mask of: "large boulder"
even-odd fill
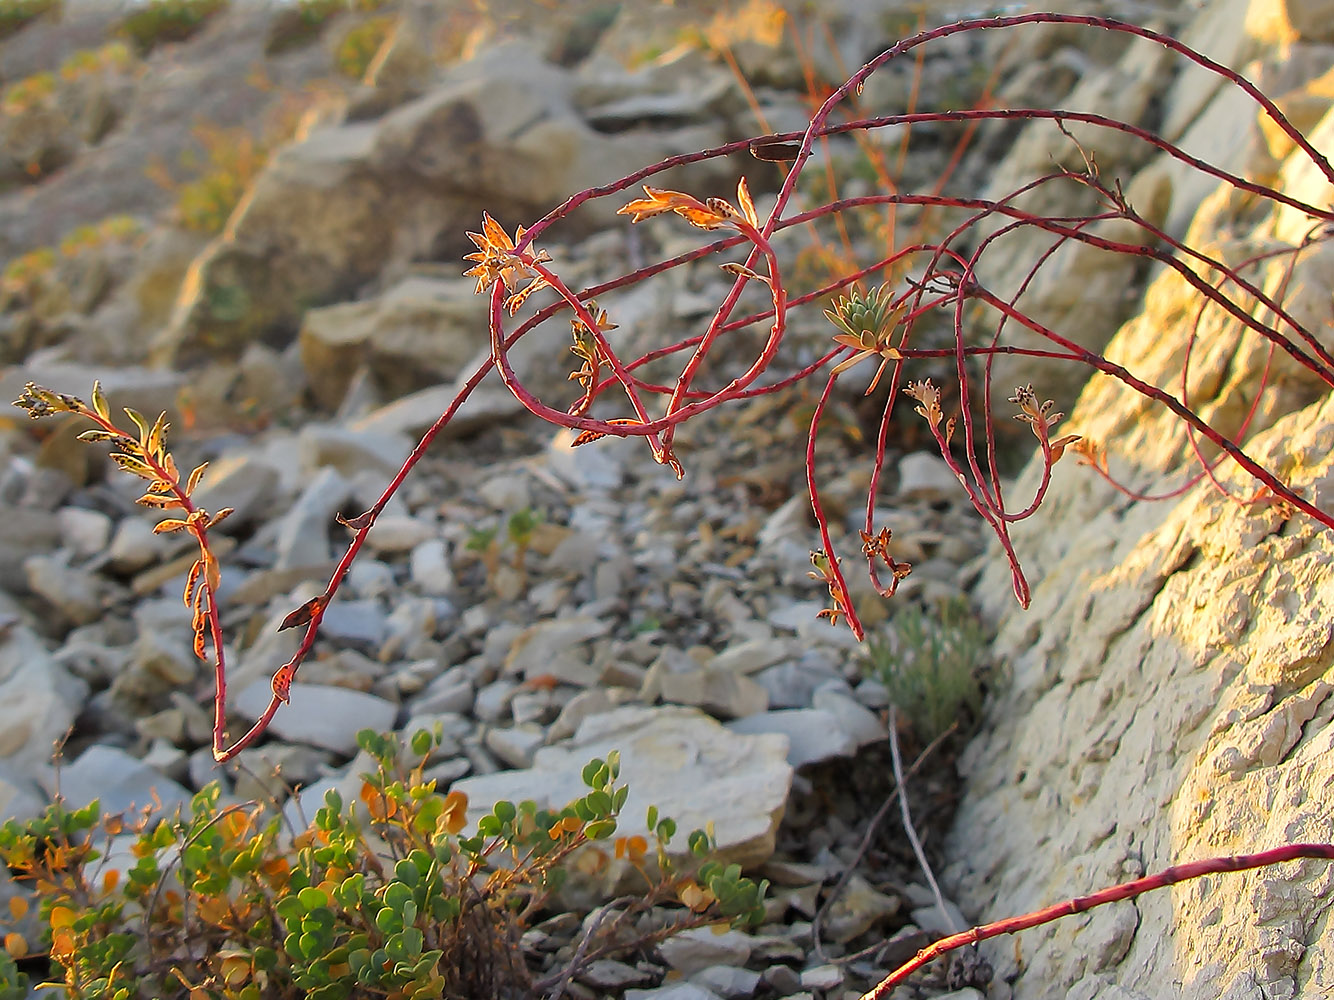
[[[258,338],[290,339],[305,308],[351,299],[359,288],[398,280],[410,261],[436,258],[457,259],[472,246],[464,233],[477,227],[485,209],[511,229],[520,222],[531,222],[581,188],[611,180],[673,151],[721,142],[722,129],[696,126],[670,132],[605,134],[589,127],[571,102],[572,75],[548,63],[528,44],[511,41],[454,67],[423,95],[374,120],[317,126],[301,141],[278,152],[238,208],[222,237],[196,261],[174,318],[155,344],[158,359],[181,365],[236,353]],[[620,200],[583,209],[574,221],[579,232],[610,219]],[[696,169],[695,177],[714,177],[720,167]]]

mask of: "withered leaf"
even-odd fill
[[[345,519],[340,515],[336,515],[336,519],[338,523],[354,531],[360,531],[372,525],[374,521],[373,511],[368,510],[359,515],[350,519]]]
[[[318,595],[308,601],[288,615],[279,626],[278,631],[308,625],[317,614],[321,613],[328,600],[325,595]]]
[[[794,160],[800,152],[801,144],[796,142],[758,140],[749,144],[749,151],[756,159],[775,162]]]

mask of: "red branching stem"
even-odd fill
[[[1286,281],[1270,295],[1239,273],[1256,259],[1231,267],[1169,235],[1137,215],[1121,193],[1102,184],[1090,157],[1083,175],[1058,168],[997,200],[947,196],[941,179],[928,194],[903,194],[882,167],[882,194],[836,200],[784,217],[817,142],[843,132],[864,140],[867,131],[895,125],[955,122],[965,131],[948,169],[953,169],[971,132],[987,120],[1075,123],[1127,134],[1224,183],[1310,215],[1317,222],[1302,245],[1273,252],[1297,254],[1306,246],[1334,235],[1334,210],[1313,205],[1210,164],[1146,129],[1092,113],[1028,108],[980,108],[831,121],[835,109],[858,115],[856,97],[868,76],[891,60],[951,34],[1048,23],[1106,29],[1156,42],[1243,90],[1332,183],[1334,168],[1258,89],[1242,76],[1164,34],[1102,16],[1029,13],[1001,17],[969,19],[918,32],[884,51],[823,97],[803,131],[756,137],[669,157],[606,184],[577,192],[527,229],[509,253],[559,296],[506,333],[504,281],[492,288],[489,328],[491,353],[425,435],[371,509],[349,524],[355,534],[323,593],[296,614],[306,629],[296,654],[273,674],[273,699],[261,718],[232,746],[224,747],[225,671],[219,614],[212,586],[204,585],[208,634],[215,651],[214,756],[226,761],[259,736],[287,697],[298,668],[312,648],[320,623],[378,515],[438,435],[493,366],[511,393],[532,413],[554,425],[619,437],[644,436],[656,460],[682,474],[671,448],[678,425],[723,404],[780,391],[847,357],[847,348],[835,346],[780,378],[770,374],[785,335],[789,309],[821,300],[879,270],[890,276],[925,254],[921,275],[892,296],[896,305],[908,303],[886,366],[892,368],[868,483],[865,530],[870,535],[888,448],[889,425],[908,362],[929,358],[953,358],[963,425],[962,459],[950,453],[948,435],[934,424],[930,428],[942,455],[1006,552],[1020,605],[1028,606],[1029,588],[1009,537],[1009,524],[1035,514],[1049,490],[1053,450],[1046,425],[1034,424],[1045,466],[1033,498],[1021,511],[1007,513],[997,463],[992,408],[992,359],[1003,354],[1077,361],[1166,406],[1185,423],[1192,448],[1212,480],[1214,467],[1230,457],[1270,492],[1330,528],[1334,515],[1321,511],[1248,457],[1238,442],[1213,429],[1192,410],[1186,386],[1197,329],[1186,346],[1180,399],[1043,326],[1021,311],[1021,296],[1058,248],[1074,240],[1108,253],[1155,261],[1175,271],[1206,301],[1269,342],[1270,360],[1278,348],[1334,388],[1334,355],[1284,308]],[[744,152],[758,142],[794,142],[798,149],[762,226],[742,217],[727,222],[737,233],[575,292],[529,248],[546,230],[588,201],[623,192],[669,168]],[[747,270],[763,258],[773,308],[732,319],[750,273],[740,272],[702,333],[624,360],[617,355],[586,304],[594,297],[745,245]],[[891,216],[898,205],[964,210],[968,217],[935,243],[919,235],[863,269],[854,267],[807,293],[787,288],[770,240],[782,230],[832,219],[850,249],[844,214],[863,207],[884,207]],[[546,405],[521,383],[507,354],[518,339],[566,309],[591,332],[600,354],[581,399],[569,411]],[[1007,302],[985,289],[973,278],[978,261],[1000,236],[1022,227],[1041,229],[1053,238]],[[824,575],[836,607],[859,639],[864,636],[836,556],[815,481],[816,437],[837,376],[830,373],[812,419],[805,452],[808,489],[829,569]],[[703,364],[724,334],[768,321],[768,335],[743,373],[714,392],[694,388]],[[1081,184],[1098,194],[1106,210],[1067,218],[1044,216],[1016,207],[1020,196],[1057,180]],[[920,317],[953,301],[953,345],[944,349],[914,347],[911,342]],[[636,419],[602,420],[588,415],[597,396],[616,385],[625,393]],[[985,304],[1000,314],[989,336],[965,335],[964,310],[968,301]],[[1089,231],[1095,222],[1126,218],[1146,236],[1138,243],[1117,241]],[[644,365],[679,354],[684,356],[674,384],[660,384],[635,375]],[[1010,320],[1048,340],[1051,348],[1020,348],[1000,342]],[[971,250],[960,249],[967,234],[993,215],[1006,221]],[[873,552],[867,552],[871,582],[888,597],[899,580],[882,587]],[[1206,462],[1197,435],[1221,449],[1223,457]],[[645,398],[667,396],[660,416],[650,417]],[[985,360],[979,387],[967,361],[980,357]],[[1236,437],[1244,435],[1258,406],[1259,392]],[[202,554],[211,556],[203,527],[196,533]]]
[[[1123,367],[1085,349],[1036,322],[977,285],[968,293],[1009,314],[1018,322],[1077,355],[1082,362],[1118,379],[1139,393],[1161,403],[1214,444],[1224,451],[1245,470],[1274,493],[1328,528],[1334,528],[1334,516],[1320,509],[1290,489],[1275,476],[1248,456],[1239,445],[1214,429],[1169,393],[1138,378]]]
[[[831,374],[813,412],[807,439],[805,461],[808,492],[813,512],[821,538],[824,553],[828,562],[829,588],[836,605],[834,611],[841,611],[846,617],[848,624],[858,641],[863,641],[865,632],[854,606],[831,539],[827,518],[820,501],[815,472],[816,441],[819,423],[837,377]],[[836,617],[831,617],[831,623],[836,623]]]
[[[1085,896],[1075,898],[1022,915],[999,920],[942,938],[923,950],[862,996],[859,1000],[885,1000],[891,989],[924,965],[953,950],[1005,934],[1012,934],[1103,905],[1136,897],[1147,892],[1207,875],[1242,871],[1275,865],[1302,858],[1334,860],[1334,844],[1298,843],[1250,854],[1216,857],[1172,866],[1155,874],[1113,886]]]

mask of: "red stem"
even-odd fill
[[[1288,845],[1252,854],[1218,857],[1173,866],[1155,874],[1110,887],[1086,896],[1078,897],[1019,916],[1003,919],[943,938],[924,949],[862,996],[859,1000],[884,1000],[891,989],[927,963],[952,950],[1004,934],[1011,934],[1113,902],[1129,899],[1150,891],[1206,875],[1255,869],[1302,858],[1334,860],[1334,844],[1302,843]]]

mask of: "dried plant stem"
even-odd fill
[[[898,735],[896,706],[890,705],[888,718],[889,742],[892,765],[895,777],[902,823],[919,866],[928,884],[945,924],[953,928],[954,924],[947,907],[914,825],[906,792],[906,780],[903,771]]]

